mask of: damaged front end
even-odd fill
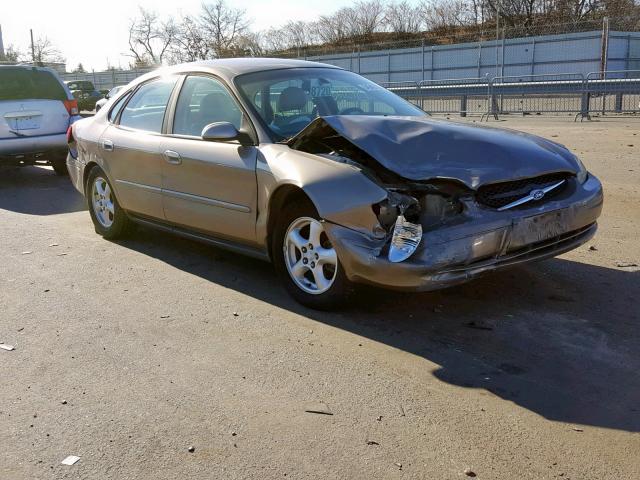
[[[503,266],[555,256],[577,247],[593,236],[602,206],[602,188],[594,176],[580,178],[579,169],[563,154],[558,168],[553,172],[553,155],[559,155],[553,145],[541,162],[543,171],[522,163],[499,173],[492,162],[482,168],[470,157],[466,174],[456,177],[450,164],[439,169],[444,175],[436,175],[435,165],[426,165],[422,174],[413,158],[403,164],[402,156],[429,148],[429,129],[422,125],[422,147],[417,146],[414,137],[405,136],[408,119],[403,118],[400,125],[373,119],[387,133],[362,136],[367,130],[367,119],[357,119],[355,128],[342,118],[318,118],[288,143],[292,149],[320,156],[353,166],[387,192],[387,198],[370,206],[377,221],[369,234],[350,227],[345,214],[338,221],[326,217],[326,231],[338,252],[348,277],[355,281],[408,290],[433,290],[466,281],[478,275]],[[510,209],[500,208],[521,192],[545,191],[545,185],[554,185],[553,194],[543,202],[537,201]],[[389,143],[394,144],[399,159],[396,164],[390,162]],[[520,179],[512,170],[531,171],[531,177]],[[440,138],[438,159],[448,156]],[[412,153],[403,148],[402,139],[412,145]],[[454,169],[463,169],[463,163],[457,158]],[[442,127],[438,126],[438,137],[442,136]],[[466,141],[458,134],[457,141]],[[375,157],[376,152],[385,158]]]

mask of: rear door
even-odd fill
[[[42,136],[65,133],[69,125],[69,114],[65,105],[67,94],[60,82],[52,73],[43,70],[15,67],[2,67],[0,71],[0,139],[7,138]]]
[[[118,199],[123,208],[141,215],[158,219],[164,219],[161,191],[162,183],[161,178],[164,158],[160,150],[165,112],[177,77],[162,77],[144,83],[131,95],[121,100],[124,104],[116,103],[109,114],[122,107],[100,139],[98,148],[108,174],[115,186]]]

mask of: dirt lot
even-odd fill
[[[481,479],[635,479],[640,475],[640,349],[639,268],[618,266],[640,262],[640,119],[572,123],[569,119],[514,119],[490,124],[535,132],[574,148],[606,186],[606,204],[598,235],[591,243],[560,258],[490,276],[470,284],[437,293],[413,295],[365,289],[347,311],[323,314],[297,306],[278,284],[269,265],[152,231],[140,230],[131,239],[113,244],[94,234],[84,203],[65,178],[55,177],[47,167],[0,171],[0,341],[16,346],[14,351],[0,350],[0,479],[304,479],[460,479],[469,468]],[[317,401],[326,403],[333,416],[304,412]],[[73,467],[60,464],[68,454],[82,457]]]

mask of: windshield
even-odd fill
[[[276,141],[293,137],[315,118],[319,116],[340,115],[375,115],[426,116],[424,112],[391,92],[357,74],[343,70],[327,68],[294,68],[259,72],[241,75],[236,78],[236,84],[245,100],[254,108],[269,130]]]

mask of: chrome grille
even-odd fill
[[[513,181],[496,183],[482,186],[477,190],[476,199],[479,203],[488,207],[497,209],[509,204],[527,195],[534,189],[542,189],[568,178],[570,174],[564,173],[555,173]],[[561,192],[566,186],[566,182],[548,194],[543,198],[547,199]]]

